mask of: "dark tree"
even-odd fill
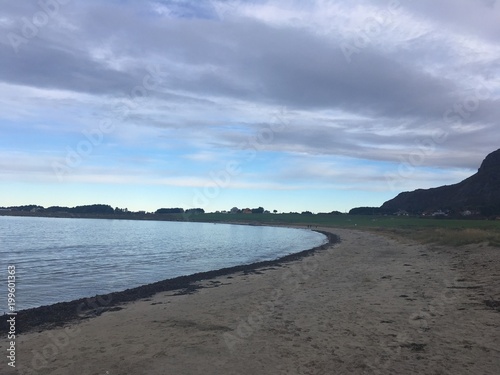
[[[259,208],[255,208],[251,210],[253,214],[263,214],[264,212],[264,208],[262,207],[257,207]]]
[[[116,211],[109,205],[96,204],[92,205],[77,206],[71,209],[71,212],[77,214],[97,214],[99,215],[112,214]]]
[[[68,207],[54,206],[53,206],[46,208],[44,212],[51,213],[67,213],[71,211],[72,210]]]
[[[157,214],[177,214],[184,213],[184,209],[182,208],[160,208],[154,213]]]
[[[191,214],[204,214],[205,212],[205,210],[201,208],[192,208],[194,209],[189,209],[185,211],[186,213]]]
[[[352,215],[389,215],[394,213],[394,209],[388,209],[376,207],[357,207],[359,208],[354,208],[349,211],[349,214]]]
[[[21,211],[26,212],[39,211],[43,211],[44,209],[44,207],[36,205],[25,205],[23,206],[16,206],[8,207],[13,211]]]

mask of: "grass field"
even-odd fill
[[[494,246],[500,247],[500,221],[484,220],[461,220],[428,218],[383,216],[341,215],[312,215],[290,214],[211,214],[191,215],[190,221],[211,222],[219,222],[290,225],[319,226],[345,228],[353,228],[378,232],[419,241],[423,243],[431,243],[456,246],[477,243],[484,243]]]

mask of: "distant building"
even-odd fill
[[[396,212],[393,214],[396,216],[409,216],[409,213],[407,211],[403,210],[400,210]]]

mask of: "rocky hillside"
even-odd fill
[[[430,189],[419,189],[412,192],[405,192],[386,202],[381,207],[382,209],[399,210],[405,210],[412,213],[420,213],[428,211],[443,210],[449,210],[455,212],[459,212],[465,210],[477,211],[487,216],[500,214],[500,149],[488,155],[482,163],[477,173],[461,182],[457,184],[444,186]]]

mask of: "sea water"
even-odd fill
[[[16,266],[16,310],[40,306],[118,291],[174,277],[277,258],[321,245],[326,242],[326,236],[310,230],[278,227],[181,222],[125,220],[82,219],[0,216],[0,313],[7,311],[7,279],[9,266]]]

